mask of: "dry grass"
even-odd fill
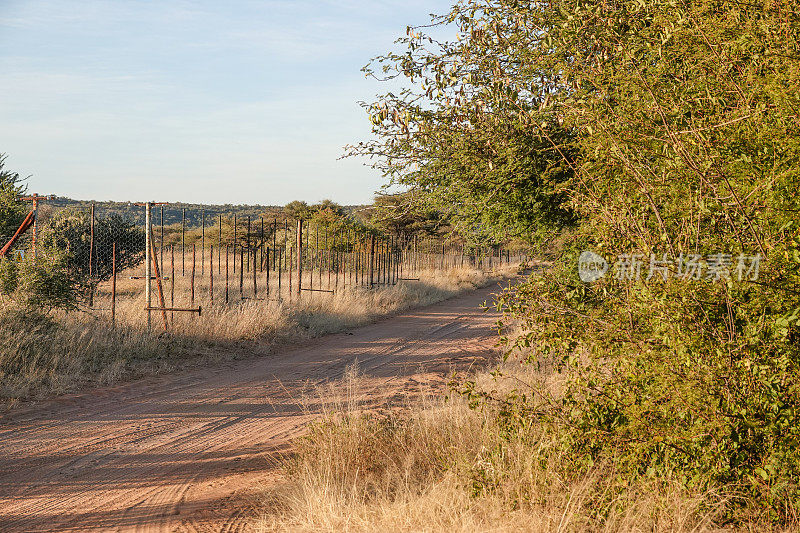
[[[312,426],[285,465],[287,481],[283,485],[264,489],[262,515],[253,526],[260,531],[607,531],[731,531],[718,525],[726,498],[716,493],[694,493],[669,480],[628,483],[615,477],[613,464],[598,465],[580,474],[535,427],[509,438],[500,437],[503,432],[493,409],[473,410],[460,398],[424,398],[407,407],[402,416],[367,416],[354,398],[359,385],[337,386],[350,394],[328,407],[325,420]],[[500,365],[505,377],[497,381],[485,372],[476,377],[481,387],[502,391],[517,387],[521,381],[557,390],[559,383],[550,372],[536,371],[517,362]],[[770,529],[757,523],[743,528],[752,532]]]
[[[10,405],[21,399],[63,393],[91,383],[106,383],[150,373],[169,371],[180,365],[253,353],[254,341],[262,353],[273,345],[344,330],[410,307],[428,305],[511,274],[516,269],[509,267],[502,271],[489,274],[474,270],[422,271],[419,281],[404,282],[371,290],[360,288],[341,288],[336,294],[306,293],[299,299],[287,300],[284,284],[284,301],[234,298],[232,289],[229,303],[225,305],[223,288],[215,286],[215,306],[210,305],[207,281],[197,283],[195,304],[203,305],[203,314],[176,313],[169,317],[170,334],[164,336],[160,313],[153,313],[153,332],[147,332],[141,283],[121,277],[117,293],[117,326],[112,329],[108,312],[92,313],[74,312],[49,316],[18,308],[9,302],[0,302],[0,399]],[[110,309],[110,287],[105,285],[99,288],[95,302],[96,309]],[[176,299],[176,306],[190,303]],[[177,294],[187,295],[185,290],[175,290]],[[274,292],[277,280],[272,280]]]
[[[168,313],[171,332],[176,335],[184,335],[210,342],[251,340],[271,342],[276,339],[286,338],[311,337],[351,328],[404,309],[436,303],[464,291],[479,287],[516,272],[517,267],[509,267],[489,274],[474,269],[428,270],[419,273],[420,281],[401,281],[392,286],[381,285],[372,291],[359,286],[340,288],[333,294],[321,292],[303,292],[299,300],[295,294],[289,295],[285,288],[288,280],[284,279],[282,298],[265,299],[263,279],[259,291],[260,299],[240,298],[237,290],[230,289],[229,304],[224,304],[224,290],[217,284],[215,288],[215,303],[213,307],[208,296],[208,280],[197,281],[194,302],[186,300],[187,291],[182,286],[175,291],[184,297],[175,301],[176,306],[203,306],[203,314],[199,319],[192,313]],[[120,323],[141,327],[145,322],[144,301],[139,282],[135,282],[126,290],[131,296],[117,300],[117,316]],[[157,312],[152,312],[153,329],[163,329],[162,316]],[[108,300],[108,287],[102,287],[99,296],[101,303]],[[271,283],[272,295],[276,293],[276,284],[273,279]],[[167,307],[171,303],[167,295]],[[126,293],[124,286],[119,292]]]

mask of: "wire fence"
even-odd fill
[[[204,309],[250,302],[278,300],[290,302],[302,298],[316,298],[357,287],[367,289],[420,279],[422,272],[475,268],[487,271],[527,259],[523,250],[512,251],[503,247],[470,247],[431,236],[391,235],[373,231],[343,216],[315,222],[290,219],[284,213],[257,217],[196,212],[148,202],[133,214],[101,210],[94,205],[84,208],[39,207],[34,228],[16,245],[13,260],[22,260],[28,254],[60,254],[75,277],[85,280],[84,299],[86,311],[115,320],[120,300],[140,302],[141,316],[150,326],[154,318],[166,328],[174,313],[190,313],[201,317]]]

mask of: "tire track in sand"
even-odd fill
[[[246,531],[249,506],[238,497],[257,485],[274,479],[275,455],[288,451],[291,439],[303,433],[305,425],[317,415],[314,403],[300,402],[310,387],[341,378],[355,360],[364,376],[359,382],[359,393],[368,403],[376,405],[397,399],[421,387],[440,387],[450,372],[496,355],[491,327],[497,317],[478,308],[497,287],[475,291],[432,306],[406,312],[344,334],[331,335],[296,347],[286,347],[271,355],[185,371],[77,395],[12,412],[0,419],[0,531]]]

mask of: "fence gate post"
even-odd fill
[[[151,255],[151,244],[150,240],[152,221],[151,217],[152,203],[148,201],[146,204],[145,222],[146,228],[145,227],[146,244],[145,249],[146,253],[145,262],[145,294],[147,314],[147,327],[149,333],[151,330],[151,278],[152,274],[151,267],[152,260]]]

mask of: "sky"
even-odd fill
[[[0,152],[7,155],[4,168],[28,177],[29,191],[86,200],[149,201],[282,205],[296,199],[313,202],[328,198],[342,204],[368,203],[385,180],[357,159],[339,160],[345,145],[369,138],[370,124],[358,102],[390,89],[359,71],[371,58],[392,49],[394,39],[405,35],[406,26],[429,23],[429,13],[446,13],[451,1],[420,0],[170,1],[74,1],[0,0]]]

